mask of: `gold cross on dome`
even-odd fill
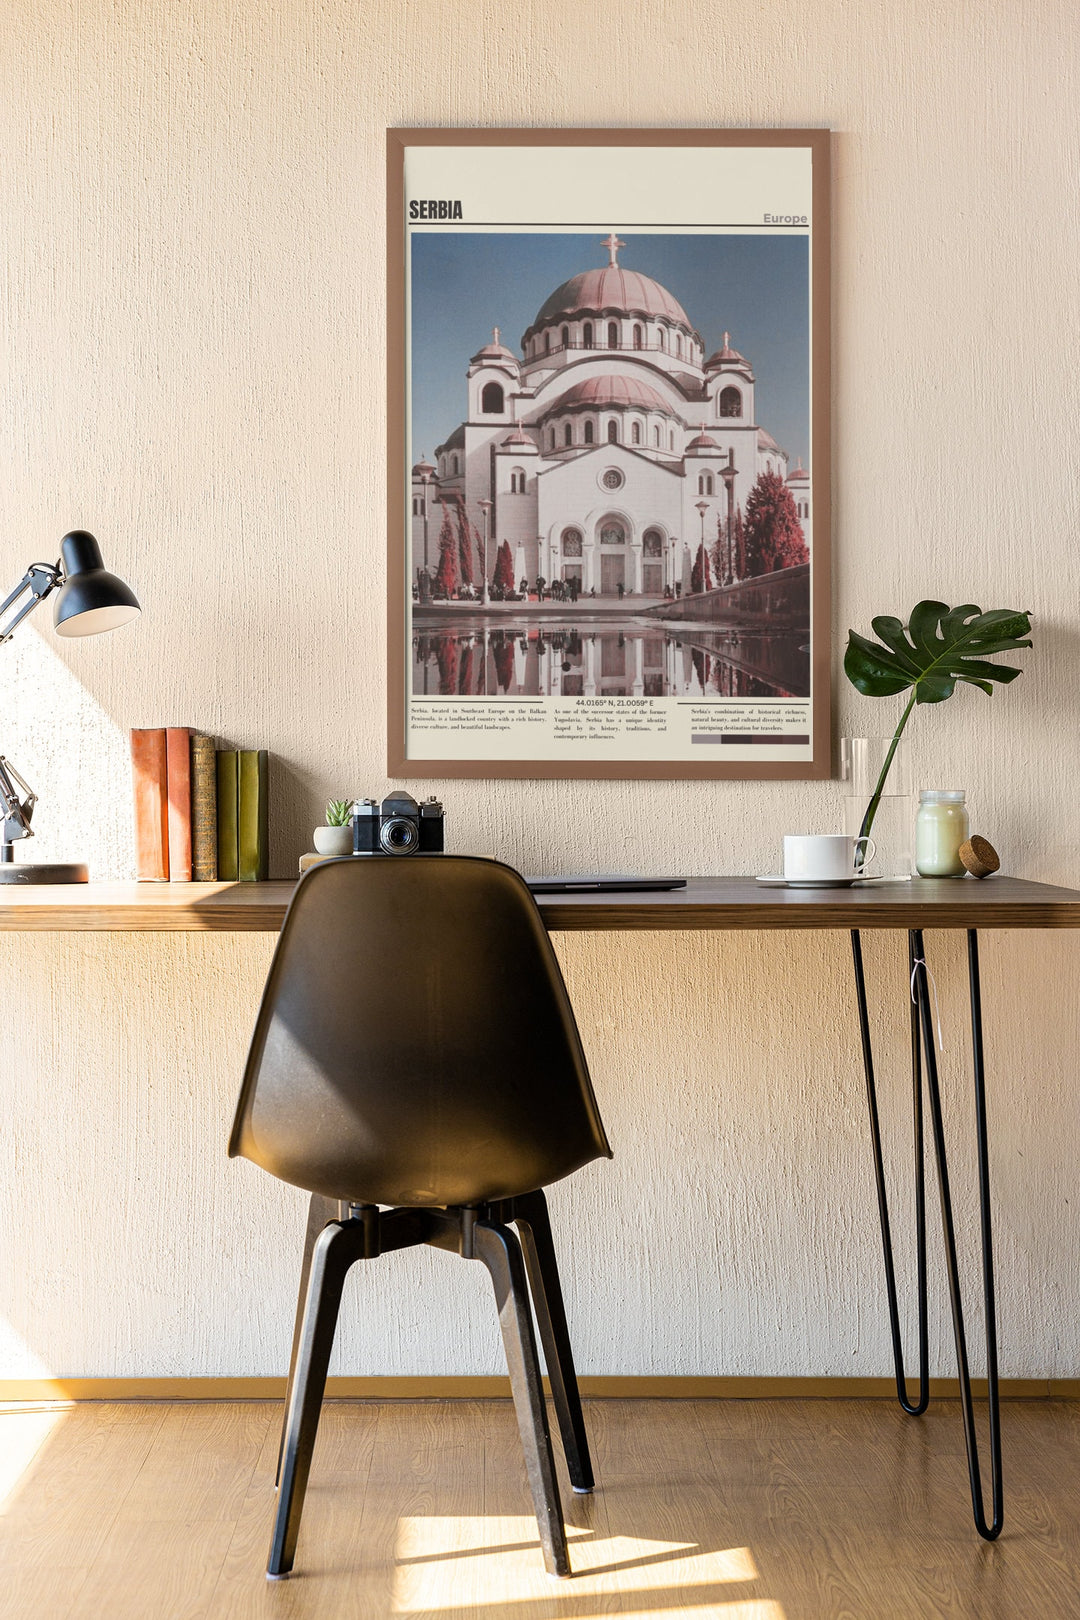
[[[609,252],[609,267],[618,268],[617,254],[618,250],[625,247],[626,243],[619,238],[613,230],[607,238],[602,240],[601,245],[606,247]]]

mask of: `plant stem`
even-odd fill
[[[865,838],[869,836],[883,792],[884,785],[893,761],[900,738],[904,730],[916,701],[916,695],[913,691],[895,730],[875,788],[861,823],[859,838]]]

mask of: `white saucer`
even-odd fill
[[[821,879],[789,879],[781,875],[760,875],[754,880],[765,886],[786,887],[797,889],[831,889],[848,888],[853,886],[888,883],[903,880],[883,875],[879,876],[854,876],[847,878]]]

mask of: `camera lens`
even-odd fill
[[[380,830],[380,843],[385,852],[393,854],[411,853],[416,847],[418,842],[417,829],[412,821],[402,818],[391,818],[384,823]]]

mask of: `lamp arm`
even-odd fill
[[[0,606],[0,619],[17,603],[24,592],[30,593],[6,626],[0,626],[0,645],[9,640],[17,627],[63,580],[64,576],[59,563],[55,565],[36,563],[31,565],[24,576]]]
[[[10,860],[10,844],[18,839],[34,836],[30,824],[37,797],[10,761],[0,755],[0,807],[3,813],[2,822],[2,845],[7,851],[0,859]],[[18,788],[26,794],[26,799],[21,799]]]

